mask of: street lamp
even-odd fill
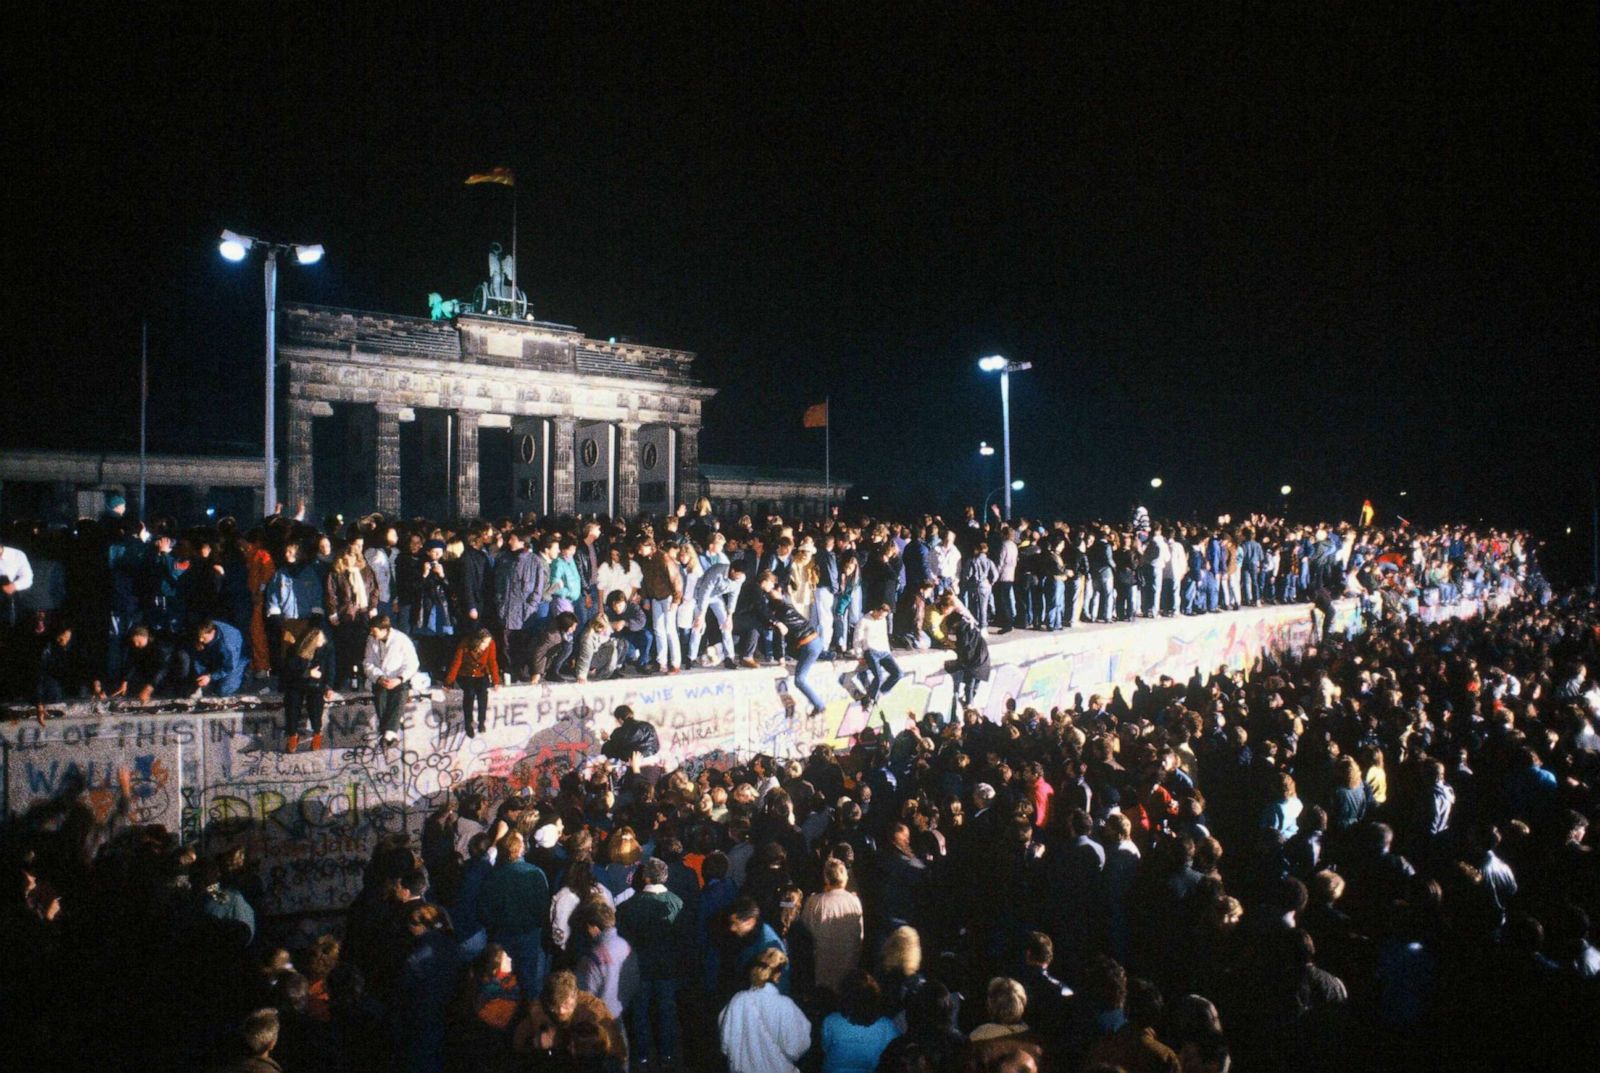
[[[1000,376],[1003,428],[1003,469],[1004,511],[1006,519],[1010,519],[1012,511],[1011,494],[1012,486],[1011,471],[1009,405],[1009,374],[1031,369],[1031,363],[1010,361],[1001,355],[990,355],[980,359],[978,365],[981,371],[988,373],[998,372]]]
[[[985,441],[979,444],[978,453],[983,457],[992,457],[995,453],[994,447]]]
[[[1160,489],[1163,485],[1163,479],[1159,476],[1151,479],[1150,486],[1153,489]]]
[[[1025,487],[1025,480],[1017,479],[991,490],[985,498],[984,505],[985,516],[995,496],[1004,492],[1006,501],[1009,505],[1011,491],[1023,491]]]
[[[283,243],[240,234],[224,229],[219,240],[218,251],[229,262],[242,262],[254,248],[264,250],[264,278],[266,321],[265,364],[265,406],[263,515],[273,513],[277,503],[275,464],[275,330],[277,279],[277,258],[280,253],[290,254],[297,265],[308,266],[320,262],[326,251],[321,244]]]

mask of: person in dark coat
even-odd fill
[[[612,712],[618,723],[617,729],[612,732],[602,748],[602,755],[625,764],[630,764],[636,754],[641,760],[658,754],[660,748],[657,730],[649,723],[636,717],[631,707],[621,704]]]
[[[137,626],[129,632],[122,655],[120,678],[112,681],[109,696],[124,697],[146,703],[159,694],[165,695],[168,689],[172,667],[172,647],[161,640],[148,626]]]
[[[969,706],[973,701],[978,681],[988,681],[991,673],[990,655],[986,639],[972,620],[963,615],[953,615],[945,620],[944,631],[956,655],[945,663],[946,670],[951,674],[955,687],[952,692],[951,719],[958,717],[960,707]]]
[[[281,680],[283,692],[285,727],[285,751],[291,753],[298,749],[302,724],[311,732],[311,746],[314,751],[322,747],[324,706],[337,673],[333,645],[321,629],[309,630],[284,659]]]

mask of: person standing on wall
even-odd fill
[[[445,681],[446,688],[459,684],[462,690],[462,705],[465,736],[470,738],[486,729],[488,691],[500,687],[500,675],[495,642],[488,628],[481,628],[467,636],[459,643]]]

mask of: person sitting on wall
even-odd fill
[[[364,672],[373,689],[377,728],[386,746],[399,741],[398,729],[408,695],[410,681],[419,671],[418,655],[410,638],[393,628],[388,616],[379,616],[371,622],[363,665]]]

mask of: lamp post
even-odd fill
[[[291,254],[296,264],[305,266],[319,262],[325,254],[323,245],[286,243],[247,236],[224,230],[219,241],[218,252],[230,262],[242,262],[252,250],[259,247],[264,253],[264,285],[266,320],[265,349],[265,411],[264,446],[263,515],[269,515],[276,510],[277,501],[275,463],[275,329],[277,282],[277,258],[280,253]]]
[[[1021,372],[1031,369],[1031,363],[1010,361],[1001,355],[990,355],[979,360],[978,365],[983,372],[998,372],[1000,376],[1000,389],[1002,406],[1003,438],[1002,442],[1004,507],[1005,518],[1009,520],[1012,512],[1011,493],[1012,487],[1010,445],[1009,399],[1009,375],[1013,372]]]
[[[991,502],[997,493],[1005,492],[1005,501],[1009,505],[1011,491],[1022,491],[1025,487],[1025,481],[1017,479],[994,489],[987,494],[984,504],[984,511],[986,515]]]

